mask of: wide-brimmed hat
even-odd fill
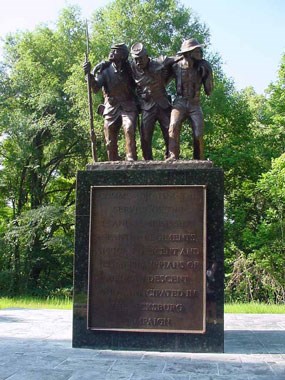
[[[204,44],[200,44],[197,39],[192,38],[184,41],[183,42],[181,46],[181,50],[176,54],[183,54],[183,53],[191,51],[195,49],[196,48],[200,48],[205,46]]]
[[[111,49],[118,49],[123,51],[126,55],[127,57],[129,53],[128,46],[127,48],[126,44],[122,43],[116,43],[118,44],[113,44],[111,47]]]
[[[138,43],[133,44],[131,48],[131,54],[133,58],[137,58],[139,57],[146,56],[147,54],[147,52],[145,48],[142,43],[138,42]]]

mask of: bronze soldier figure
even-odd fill
[[[197,40],[192,38],[184,41],[177,55],[182,55],[182,59],[174,64],[172,67],[176,82],[176,88],[177,96],[174,102],[170,120],[169,133],[169,151],[170,155],[169,159],[178,159],[180,151],[180,132],[183,121],[188,118],[191,124],[193,135],[193,158],[200,160],[204,159],[203,137],[204,121],[202,110],[200,104],[200,91],[203,84],[206,95],[210,95],[213,88],[213,79],[211,66],[206,60],[202,59],[202,46]]]
[[[120,43],[112,46],[109,56],[109,64],[105,66],[100,66],[101,70],[95,69],[91,75],[91,86],[95,94],[102,88],[104,97],[104,106],[103,110],[104,122],[104,132],[108,158],[111,161],[119,160],[118,149],[118,136],[121,125],[125,135],[125,139],[126,161],[133,161],[137,159],[135,136],[135,132],[138,112],[135,94],[135,84],[132,77],[131,70],[128,60],[129,51],[125,44]],[[85,75],[90,71],[90,64],[88,61],[84,66]]]
[[[145,160],[153,160],[152,149],[152,138],[156,121],[158,121],[162,132],[166,148],[165,153],[165,158],[168,158],[168,132],[170,119],[171,105],[165,87],[171,76],[170,67],[174,62],[174,58],[161,57],[157,59],[150,59],[146,50],[142,43],[138,42],[131,47],[131,54],[133,61],[131,65],[132,69],[133,77],[136,83],[139,102],[142,114],[141,123],[141,144],[143,156]]]

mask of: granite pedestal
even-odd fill
[[[129,163],[115,162],[98,163],[88,166],[86,171],[78,172],[77,181],[74,279],[73,346],[100,349],[140,350],[190,352],[224,352],[223,247],[223,171],[208,161],[182,161],[164,162],[150,161]],[[121,212],[125,217],[119,218]]]

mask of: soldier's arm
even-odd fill
[[[94,75],[94,69],[92,74],[91,72],[90,74],[90,66],[91,68],[90,62],[85,62],[83,66],[84,71],[85,75],[85,79],[87,80],[87,75],[89,75],[90,85],[93,92],[96,93],[101,89],[104,83],[104,82],[103,69],[102,72],[98,73],[99,70],[97,68],[97,74]],[[98,65],[94,67],[96,68]]]
[[[109,61],[102,61],[95,66],[92,72],[90,72],[91,68],[91,63],[88,61],[83,64],[83,69],[86,77],[89,74],[90,84],[93,92],[96,93],[101,89],[104,83],[104,78],[103,71],[110,66],[111,62]]]
[[[111,65],[111,61],[102,61],[96,65],[93,70],[92,73],[94,76],[98,73],[102,73],[104,69],[108,68]]]
[[[163,74],[165,81],[166,85],[167,84],[174,78],[174,74],[172,68],[174,64],[175,64],[182,59],[183,59],[183,56],[181,54],[180,56],[168,57],[162,56],[158,58],[159,59],[162,66]]]
[[[105,79],[104,71],[111,65],[111,61],[102,61],[98,63],[94,68],[91,75],[93,78],[91,82],[92,89],[96,94],[104,85],[105,81],[104,77]]]
[[[170,68],[174,64],[184,58],[183,57],[182,55],[176,55],[178,56],[169,57],[165,56],[161,56],[156,59],[156,61],[160,63],[160,64],[166,68]]]
[[[206,60],[202,60],[201,64],[200,65],[200,71],[202,76],[202,80],[205,92],[208,96],[212,93],[213,87],[213,73],[211,65]]]
[[[87,81],[89,80],[90,85],[93,91],[96,92],[95,89],[95,80],[94,75],[90,72],[91,68],[91,63],[89,61],[85,61],[83,65],[83,68],[85,76],[85,80]]]
[[[90,84],[93,92],[96,93],[101,89],[104,83],[103,75],[101,74],[99,74],[95,76],[91,73],[90,74]]]

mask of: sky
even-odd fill
[[[195,11],[200,20],[208,26],[211,36],[211,43],[210,50],[219,53],[222,58],[224,70],[228,77],[233,79],[238,90],[252,85],[257,93],[263,93],[270,83],[275,81],[282,56],[285,52],[285,0],[180,0],[181,3]],[[91,13],[99,7],[107,4],[111,0],[0,0],[0,37],[18,30],[33,30],[39,23],[45,23],[51,26],[58,17],[60,10],[70,4],[78,4],[82,11],[82,18],[89,18]]]

